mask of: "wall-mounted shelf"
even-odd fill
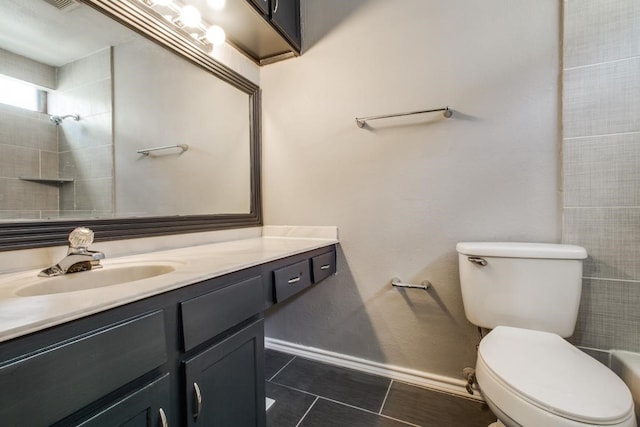
[[[62,184],[74,182],[74,178],[69,178],[53,177],[49,178],[35,177],[19,177],[20,180],[22,180],[42,183],[45,184],[53,184],[62,185]]]

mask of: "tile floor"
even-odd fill
[[[403,383],[387,378],[329,365],[267,349],[265,362],[266,395],[276,401],[267,413],[267,427],[361,427],[431,426],[446,427],[486,427],[496,419],[487,406],[477,401],[430,390]]]

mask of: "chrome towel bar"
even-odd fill
[[[453,116],[453,112],[448,106],[442,108],[410,112],[384,115],[365,117],[355,119],[356,123],[359,128],[364,128],[367,121],[388,118],[404,116],[422,114],[442,111],[445,118],[449,118]]]
[[[391,281],[392,286],[400,288],[410,288],[427,290],[431,287],[431,283],[427,280],[425,280],[419,285],[407,283],[403,283],[400,278],[394,277]]]
[[[156,147],[148,148],[137,150],[137,153],[147,156],[153,151],[164,150],[174,148],[179,148],[184,152],[188,150],[189,146],[186,144],[175,144],[177,145],[172,145]]]

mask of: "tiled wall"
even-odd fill
[[[563,242],[585,246],[589,254],[584,269],[584,283],[580,315],[573,341],[580,346],[598,349],[621,349],[640,352],[640,3],[636,0],[564,0],[564,39],[563,150],[564,208]]]
[[[35,112],[0,104],[0,219],[39,219],[49,211],[58,211],[58,185],[47,185],[19,179],[19,177],[56,177],[58,173],[58,156],[57,135],[55,127],[49,120],[46,114]],[[0,73],[41,85],[53,86],[55,82],[55,68],[29,60],[21,56],[0,49]]]
[[[45,65],[0,49],[0,72],[52,89],[48,97],[48,115],[0,104],[0,219],[35,219],[83,215],[110,216],[113,212],[113,159],[112,126],[111,51],[108,47],[90,56],[57,68]],[[41,183],[23,180],[18,177],[55,178],[74,178],[73,182],[60,185],[53,183]],[[49,119],[49,114],[65,115],[78,113],[82,119],[78,122],[68,119],[60,126],[55,126]]]

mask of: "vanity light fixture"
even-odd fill
[[[154,12],[161,14],[166,20],[174,25],[179,29],[186,32],[196,41],[201,44],[203,49],[209,53],[213,53],[213,46],[224,43],[226,39],[226,35],[223,29],[217,25],[210,25],[203,21],[200,11],[194,5],[182,5],[173,0],[138,0],[150,9],[158,8]],[[218,10],[223,8],[227,0],[208,0],[207,3],[211,9]]]
[[[205,37],[212,45],[218,45],[223,44],[226,38],[226,35],[224,31],[220,26],[216,25],[212,25],[212,26],[208,28]]]
[[[181,8],[179,17],[174,22],[178,25],[193,28],[198,28],[201,24],[201,15],[199,10],[195,6],[191,5],[186,5]]]

